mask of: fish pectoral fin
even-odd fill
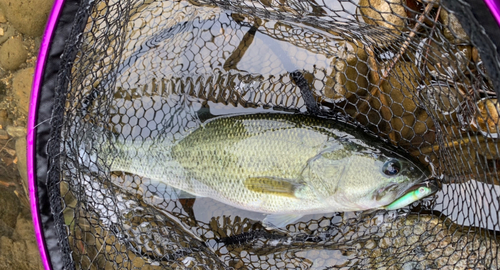
[[[263,226],[268,229],[279,228],[283,228],[287,225],[292,223],[297,220],[301,218],[303,215],[299,214],[295,214],[291,213],[293,214],[274,214],[268,215],[264,218],[263,222]]]
[[[288,197],[297,198],[297,194],[301,194],[298,192],[304,188],[304,184],[301,183],[294,180],[272,177],[249,177],[244,182],[245,187],[250,190],[255,192],[275,195]]]

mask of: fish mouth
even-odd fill
[[[438,187],[437,179],[429,179],[418,183],[410,187],[403,192],[401,196],[399,196],[391,203],[383,207],[384,209],[389,210],[394,210],[399,209],[408,205],[409,205],[417,200],[419,200],[429,196],[435,193],[439,190],[439,185]],[[411,193],[416,192],[413,194]]]
[[[431,192],[429,195],[429,196],[435,194],[438,190],[439,192],[440,187],[439,187],[437,179],[433,178],[429,178],[429,179],[423,181],[417,184],[413,185],[404,191],[396,200],[397,200],[409,193],[414,191],[420,188],[421,187],[425,187],[430,188]]]

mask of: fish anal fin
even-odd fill
[[[251,177],[246,179],[244,183],[246,188],[255,192],[275,195],[295,198],[298,190],[304,185],[294,180],[285,179],[272,177]]]
[[[263,222],[263,226],[268,229],[279,228],[284,228],[285,226],[294,222],[301,218],[303,215],[299,214],[292,213],[288,214],[274,214],[268,215],[264,218]]]
[[[143,180],[143,184],[146,185],[147,190],[153,195],[155,196],[162,197],[166,199],[176,200],[183,199],[195,199],[204,196],[196,195],[198,194],[193,194],[171,186],[162,183],[148,182],[147,182]]]

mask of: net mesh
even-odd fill
[[[453,11],[437,1],[360,0],[326,1],[242,0],[130,1],[83,1],[64,54],[63,63],[58,79],[56,102],[52,118],[53,129],[48,149],[51,160],[48,183],[65,265],[68,269],[415,269],[498,269],[499,194],[498,161],[499,106],[494,85],[484,66],[500,64],[495,55],[481,55],[480,45],[471,41]],[[106,150],[98,130],[109,130],[118,140],[130,141],[161,137],[179,141],[207,120],[217,116],[270,112],[307,113],[328,119],[340,114],[364,126],[391,144],[404,149],[434,171],[441,181],[441,190],[434,196],[399,210],[368,213],[349,212],[307,216],[281,230],[263,228],[261,214],[240,210],[208,198],[179,199],[166,187],[139,175],[110,170],[105,155],[82,155],[84,151],[99,153]]]

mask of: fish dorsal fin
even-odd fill
[[[260,193],[271,194],[281,196],[296,198],[297,196],[297,191],[301,190],[305,185],[294,180],[272,177],[250,177],[245,180],[244,184],[246,188],[252,191]]]

